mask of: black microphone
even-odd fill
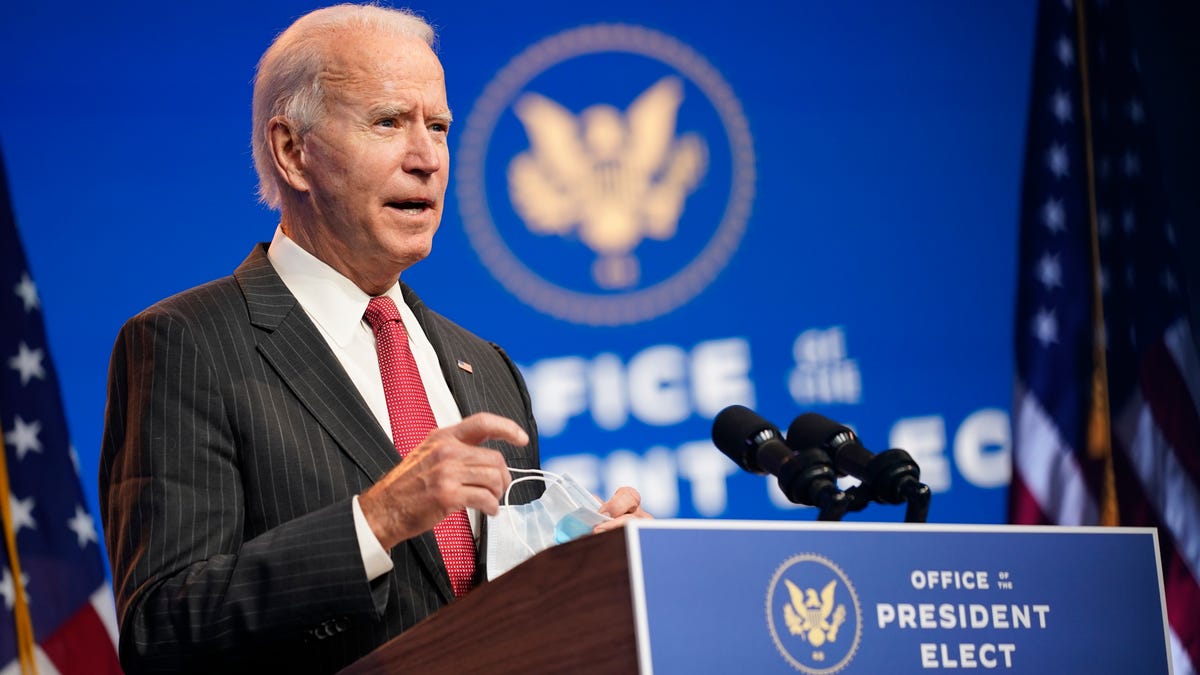
[[[919,482],[920,469],[910,455],[902,449],[892,449],[876,455],[864,447],[851,429],[819,414],[805,413],[794,420],[788,429],[786,442],[793,450],[811,447],[821,448],[828,453],[839,475],[850,475],[860,479],[879,502],[897,504],[916,499],[929,499],[929,488]]]
[[[753,411],[743,406],[735,405],[723,409],[714,419],[712,433],[713,443],[740,467],[752,473],[776,475],[780,488],[788,499],[795,503],[822,507],[823,514],[829,507],[845,502],[845,496],[836,486],[836,478],[829,455],[814,446],[798,452],[789,447],[776,427]]]

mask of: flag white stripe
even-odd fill
[[[90,603],[103,624],[115,648],[118,644],[118,630],[115,612],[115,604],[112,590],[110,585],[106,583],[94,592],[90,599]]]
[[[1114,426],[1114,432],[1127,450],[1128,459],[1142,487],[1146,498],[1156,511],[1160,521],[1170,532],[1179,556],[1183,559],[1193,577],[1199,579],[1197,572],[1200,568],[1200,538],[1193,535],[1200,531],[1200,493],[1190,476],[1179,463],[1174,450],[1155,423],[1152,412],[1138,391],[1122,411]]]
[[[1098,509],[1089,492],[1072,450],[1059,435],[1057,427],[1041,406],[1036,397],[1018,380],[1015,385],[1017,405],[1014,417],[1016,448],[1028,448],[1033,452],[1017,452],[1015,464],[1024,484],[1053,523],[1061,525],[1092,525],[1098,521]]]
[[[1186,317],[1182,317],[1164,333],[1164,341],[1190,393],[1193,404],[1196,408],[1198,417],[1200,417],[1200,358],[1198,358],[1189,322]],[[1173,629],[1170,634],[1173,666],[1174,675],[1197,675],[1197,664],[1192,662],[1176,633]],[[1198,535],[1196,529],[1186,532],[1193,541]],[[1182,535],[1175,533],[1177,541]],[[1197,568],[1192,567],[1193,577]]]
[[[34,645],[34,663],[39,675],[61,675],[53,663],[38,645]],[[2,669],[0,669],[0,675],[23,675],[18,658],[10,662]]]
[[[1200,359],[1198,359],[1187,317],[1182,317],[1165,332],[1163,339],[1190,393],[1193,404],[1196,408],[1197,416],[1200,417]]]
[[[1196,675],[1196,670],[1183,646],[1183,644],[1173,628],[1169,632],[1170,651],[1172,664],[1171,665],[1171,671],[1173,675]]]

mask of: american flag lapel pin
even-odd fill
[[[473,374],[473,368],[471,364],[460,359],[456,361],[458,368],[464,371],[469,374]]]

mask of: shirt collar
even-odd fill
[[[311,319],[343,349],[347,346],[357,331],[364,327],[363,316],[371,297],[356,286],[353,282],[294,242],[278,226],[268,250],[268,257],[275,270]],[[398,281],[385,294],[393,299],[399,307],[404,307],[402,291]]]

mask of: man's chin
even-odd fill
[[[422,261],[428,257],[432,250],[432,235],[425,237],[423,242],[416,242],[411,240],[405,241],[406,246],[393,248],[393,255],[389,256],[397,270],[397,274]]]

